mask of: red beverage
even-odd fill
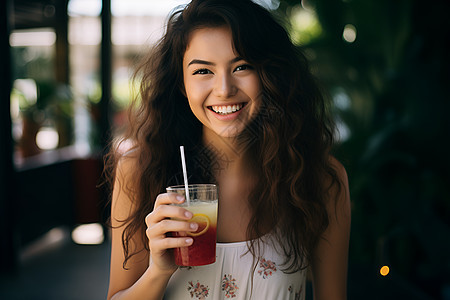
[[[215,262],[216,254],[216,226],[211,226],[211,224],[204,234],[197,236],[193,237],[194,241],[192,245],[188,247],[176,248],[174,249],[175,263],[180,266],[198,266],[210,264]],[[174,236],[182,236],[178,233],[174,233]],[[185,236],[188,235],[184,233],[181,235]]]

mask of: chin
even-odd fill
[[[226,128],[222,128],[220,132],[215,131],[217,135],[224,138],[230,138],[230,139],[238,137],[242,132],[244,130],[244,126],[230,126]]]

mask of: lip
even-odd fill
[[[236,103],[226,104],[228,105],[232,105],[243,104],[243,107],[239,110],[233,113],[228,114],[226,115],[222,115],[213,111],[211,107],[216,105],[210,105],[206,108],[212,113],[215,118],[221,121],[228,121],[236,119],[246,107],[248,103],[249,102],[238,102],[240,103]],[[222,105],[217,105],[218,106],[224,106]]]

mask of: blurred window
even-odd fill
[[[11,92],[11,111],[12,127],[17,159],[33,156],[44,150],[52,149],[69,144],[70,136],[59,137],[61,133],[67,131],[64,122],[71,109],[66,107],[71,97],[65,85],[57,83],[55,76],[56,42],[56,34],[53,28],[32,28],[12,31],[9,40],[14,63],[12,72],[13,82],[13,88]]]
[[[189,1],[187,0],[154,0],[150,1],[132,0],[111,0],[112,22],[113,63],[112,71],[113,87],[112,93],[113,97],[112,102],[114,114],[113,119],[113,125],[117,128],[122,128],[126,123],[126,110],[137,88],[132,86],[130,79],[141,58],[149,49],[162,35],[164,31],[165,21],[169,13],[177,7],[186,5]]]
[[[46,14],[50,19],[46,20],[43,28],[41,23],[27,22],[27,16],[22,16],[21,28],[28,28],[13,31],[10,37],[14,62],[13,78],[14,82],[11,98],[11,113],[13,124],[13,134],[16,145],[16,161],[22,162],[27,158],[46,151],[71,146],[85,154],[95,152],[101,147],[99,127],[100,119],[100,101],[102,96],[100,67],[101,61],[101,22],[102,0],[69,0],[67,10],[67,46],[62,48],[58,38],[58,30],[66,26],[57,17],[56,7],[47,5],[42,11],[27,3],[35,9],[30,14]],[[168,14],[176,8],[187,4],[190,0],[111,0],[112,24],[112,99],[111,104],[113,132],[121,133],[117,129],[126,126],[125,112],[133,96],[130,79],[140,59],[162,35],[164,31],[164,24]],[[57,74],[62,68],[57,63],[58,55],[68,55],[68,79],[63,84]]]
[[[70,0],[68,6],[69,23],[68,36],[70,49],[69,53],[70,67],[70,83],[73,90],[75,110],[74,120],[75,126],[74,133],[76,146],[86,152],[94,152],[100,147],[98,123],[100,114],[99,105],[102,94],[100,80],[101,28],[101,20],[100,16],[102,5],[101,0]]]

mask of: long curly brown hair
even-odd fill
[[[333,144],[334,125],[328,110],[328,105],[309,69],[307,61],[301,51],[293,45],[286,31],[267,10],[249,0],[193,0],[189,5],[174,12],[168,20],[166,32],[136,72],[135,79],[140,80],[139,100],[130,109],[130,127],[123,140],[132,141],[132,153],[136,162],[129,181],[132,185],[122,188],[135,202],[135,208],[127,220],[121,220],[125,228],[122,238],[125,255],[124,267],[131,256],[148,249],[144,220],[146,215],[151,212],[157,195],[165,191],[165,187],[171,184],[180,183],[180,172],[179,145],[185,145],[188,168],[193,176],[189,182],[214,182],[214,151],[210,151],[211,145],[202,145],[202,126],[192,113],[184,94],[182,61],[191,33],[198,28],[227,26],[231,30],[235,51],[258,71],[262,85],[262,103],[257,116],[250,123],[239,137],[240,151],[258,178],[248,200],[252,215],[247,231],[249,251],[256,257],[258,249],[255,239],[267,233],[267,228],[274,228],[276,238],[286,257],[285,272],[292,272],[304,268],[312,261],[314,250],[328,224],[326,201],[328,190],[335,185],[339,190],[341,185],[330,161],[330,150]],[[112,148],[110,164],[113,170],[121,157],[117,148]],[[133,249],[131,240],[136,234],[140,235],[145,249]]]

